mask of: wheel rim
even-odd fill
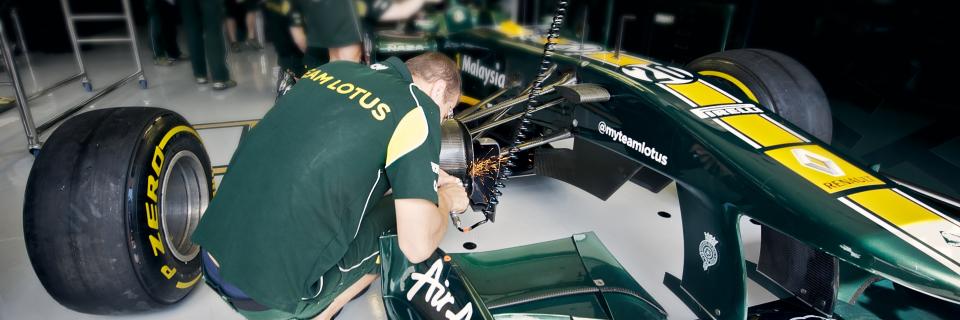
[[[187,262],[195,258],[200,250],[199,246],[192,242],[190,238],[209,202],[208,183],[204,169],[199,159],[193,152],[184,150],[177,153],[173,156],[163,177],[161,191],[161,219],[166,243],[174,257],[183,262]]]

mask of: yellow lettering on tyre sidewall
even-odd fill
[[[161,218],[157,192],[159,185],[161,173],[165,161],[164,150],[169,141],[177,134],[183,132],[189,133],[199,138],[199,134],[191,127],[184,125],[179,125],[166,132],[159,142],[153,149],[153,153],[150,158],[150,168],[147,172],[145,191],[146,201],[144,204],[145,209],[144,213],[148,230],[147,240],[155,257],[159,257],[165,254],[165,250],[160,229]],[[173,279],[177,272],[176,268],[163,264],[159,270],[160,274],[167,280]],[[178,281],[176,287],[181,289],[188,288],[193,285],[185,286]]]

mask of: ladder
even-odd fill
[[[119,13],[74,14],[67,0],[60,0],[63,10],[75,60],[79,68],[79,72],[59,81],[48,87],[27,95],[24,89],[14,57],[12,49],[3,26],[4,17],[0,16],[0,47],[4,65],[10,74],[11,82],[14,88],[16,102],[27,140],[27,146],[29,151],[34,154],[38,152],[41,146],[39,135],[82,109],[86,106],[130,81],[136,78],[141,89],[148,89],[148,83],[143,71],[143,67],[139,54],[139,46],[136,34],[129,0],[121,0],[123,12]],[[87,75],[80,49],[80,44],[113,44],[116,43],[129,43],[136,66],[136,71],[102,88],[91,96],[44,123],[37,126],[34,121],[29,106],[30,101],[79,78],[83,89],[88,92],[93,92],[94,88]],[[76,32],[76,23],[83,22],[102,22],[105,21],[125,21],[126,36],[118,37],[97,37],[79,38]],[[11,15],[21,49],[29,62],[29,55],[16,11],[12,8]]]

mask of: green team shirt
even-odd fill
[[[393,3],[389,0],[292,0],[291,25],[304,27],[309,47],[324,48],[334,48],[360,42],[362,37],[360,32],[364,27],[364,22],[371,23],[375,22]]]
[[[391,188],[395,199],[424,199],[436,203],[440,139],[438,106],[414,84],[405,64],[396,57],[370,66],[343,61],[333,62],[308,71],[244,138],[234,155],[227,173],[192,238],[217,258],[224,280],[235,285],[262,305],[293,313],[301,298],[315,295],[311,288],[323,274],[340,260],[355,237],[365,213]]]

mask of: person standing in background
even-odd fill
[[[188,45],[191,55],[191,63],[197,84],[206,84],[211,77],[213,90],[223,90],[236,86],[236,82],[230,79],[229,72],[226,65],[226,54],[224,46],[222,25],[224,13],[223,0],[178,0],[181,10],[184,27],[188,38]]]
[[[225,6],[227,11],[226,20],[225,20],[228,38],[230,42],[230,47],[233,52],[239,52],[246,48],[254,50],[260,50],[263,48],[256,39],[256,34],[255,30],[256,24],[256,11],[258,10],[259,0],[225,0]],[[247,40],[241,41],[242,37]],[[239,34],[240,30],[244,33]]]
[[[278,63],[282,71],[298,76],[304,72],[303,54],[294,42],[290,31],[289,33],[291,5],[290,0],[265,0],[263,4],[264,27],[266,35],[273,44],[277,55]]]
[[[378,21],[397,21],[406,19],[416,14],[425,3],[439,3],[443,0],[409,0],[398,2],[387,0],[291,0],[294,6],[291,15],[291,34],[298,47],[305,53],[304,60],[307,70],[330,61],[344,60],[356,62],[360,62],[362,54],[361,41],[365,22],[371,24]]]
[[[154,64],[160,66],[169,66],[181,59],[184,58],[177,42],[177,37],[176,18],[174,13],[175,7],[173,0],[145,0],[145,7],[148,18],[148,24],[151,48],[152,48]]]

